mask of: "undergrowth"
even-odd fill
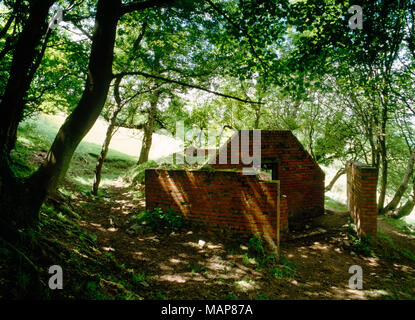
[[[263,270],[277,279],[294,279],[297,274],[297,268],[295,264],[287,257],[282,256],[278,258],[275,253],[268,253],[264,247],[262,239],[260,235],[255,235],[249,239],[248,244],[248,253],[244,254],[242,257],[244,264],[248,264],[252,262],[251,258],[255,260],[256,266],[258,270]]]
[[[351,249],[356,253],[368,256],[376,257],[380,257],[391,260],[399,260],[403,258],[407,259],[411,261],[415,261],[415,254],[407,248],[402,248],[396,244],[394,242],[390,237],[385,234],[380,230],[377,231],[377,239],[375,240],[370,237],[359,237],[356,232],[355,228],[352,227],[352,224],[349,224],[348,231],[348,236],[351,242]]]
[[[177,230],[181,228],[183,224],[183,217],[181,214],[177,213],[172,209],[165,210],[164,212],[161,208],[157,208],[152,211],[151,210],[147,210],[143,212],[137,216],[137,222],[148,227],[153,231],[164,230],[162,229],[173,230]]]
[[[42,206],[40,213],[40,220],[37,227],[21,231],[19,240],[13,244],[1,239],[0,260],[4,263],[0,269],[0,277],[4,283],[0,287],[0,297],[11,299],[21,299],[25,298],[36,299],[141,299],[141,295],[133,285],[134,274],[116,261],[113,256],[107,254],[99,247],[96,237],[82,231],[73,218],[51,204],[47,203]],[[48,285],[50,275],[48,271],[51,265],[59,265],[63,271],[63,290],[51,290]]]

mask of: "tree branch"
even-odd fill
[[[172,83],[185,87],[196,89],[210,93],[215,95],[220,96],[227,98],[236,100],[241,102],[255,104],[265,104],[262,102],[252,101],[225,94],[208,89],[195,85],[176,80],[170,79],[163,77],[155,75],[148,74],[143,72],[135,71],[137,72],[125,72],[114,75],[114,79],[116,77],[121,77],[129,75],[138,75],[163,81],[168,83]]]
[[[7,33],[7,32],[9,29],[14,19],[15,18],[13,14],[11,14],[5,25],[0,32],[0,39],[4,37]]]
[[[136,3],[127,4],[122,6],[120,16],[125,15],[125,14],[139,10],[143,10],[149,8],[160,7],[164,5],[171,5],[176,1],[172,0],[146,0],[148,1],[134,2]]]

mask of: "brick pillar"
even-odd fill
[[[356,225],[359,235],[365,237],[369,236],[375,238],[377,234],[377,169],[373,167],[370,167],[358,162],[348,162],[346,166],[347,176],[347,202],[351,217]]]

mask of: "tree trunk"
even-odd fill
[[[116,31],[121,5],[121,0],[98,0],[95,25],[88,70],[88,74],[83,94],[78,105],[62,126],[57,134],[45,161],[31,177],[23,182],[9,175],[5,175],[0,182],[1,193],[0,210],[2,218],[2,225],[6,220],[15,222],[15,228],[32,223],[37,220],[39,209],[47,195],[55,190],[61,178],[65,175],[74,152],[79,143],[96,121],[104,105],[112,77],[112,69],[113,55]],[[2,140],[2,146],[7,144]],[[1,162],[2,168],[5,162]]]
[[[395,214],[392,214],[392,217],[397,219],[410,215],[415,206],[415,179],[414,177],[413,182],[412,191],[407,201],[403,206],[399,208]]]
[[[106,133],[106,137],[104,143],[103,143],[101,152],[97,162],[96,167],[94,173],[95,173],[93,186],[92,191],[93,195],[97,195],[99,186],[100,185],[102,170],[103,164],[106,158],[108,152],[109,146],[115,126],[113,122],[111,122],[108,127]]]
[[[259,129],[259,126],[261,114],[261,104],[258,104],[255,109],[255,114],[254,129]],[[259,99],[259,102],[262,102],[262,99]]]
[[[93,195],[97,195],[99,186],[101,179],[102,168],[108,152],[110,142],[112,138],[114,130],[116,126],[116,120],[118,115],[122,108],[122,105],[119,93],[119,87],[122,77],[116,79],[114,86],[114,96],[116,101],[116,105],[114,107],[109,119],[109,125],[107,129],[106,135],[99,158],[98,159],[95,171],[95,176],[92,191]]]
[[[14,147],[18,125],[23,116],[24,103],[24,99],[30,86],[34,73],[28,73],[36,57],[37,47],[46,31],[48,12],[50,7],[56,0],[38,0],[32,2],[30,9],[29,16],[24,26],[21,34],[14,50],[12,62],[6,87],[0,105],[0,139],[1,155],[0,161],[3,161],[3,157],[7,157],[10,152]]]
[[[150,106],[147,123],[144,126],[144,131],[142,143],[142,147],[140,152],[140,156],[137,164],[141,164],[148,161],[150,151],[152,142],[152,136],[154,128],[154,124],[156,115],[158,102],[160,94],[160,91],[157,90],[151,97]]]
[[[383,211],[387,185],[388,171],[387,149],[386,148],[386,134],[387,112],[387,108],[384,104],[382,111],[381,134],[380,132],[379,141],[380,151],[382,166],[381,185],[379,197],[378,202],[378,213],[381,213]]]
[[[384,209],[382,212],[384,214],[388,212],[389,211],[394,211],[397,207],[403,195],[407,189],[409,181],[410,178],[413,172],[413,170],[415,159],[415,148],[414,148],[409,159],[404,177],[403,178],[400,185],[397,190],[393,198],[389,203]]]
[[[381,152],[382,172],[381,170],[380,189],[378,203],[378,213],[380,213],[383,211],[386,193],[387,184],[387,180],[388,164],[386,157],[386,150],[382,150]]]
[[[37,213],[27,214],[30,210],[28,204],[36,201],[35,193],[30,191],[34,186],[21,179],[16,178],[11,170],[10,165],[9,155],[15,144],[18,125],[22,118],[24,106],[24,100],[32,80],[31,75],[27,72],[32,66],[32,64],[36,57],[37,47],[41,40],[46,30],[48,13],[50,6],[56,1],[52,0],[38,0],[31,3],[29,11],[29,15],[17,42],[13,49],[13,56],[8,78],[4,93],[0,105],[0,232],[2,236],[8,239],[16,239],[18,236],[18,228],[31,224],[37,220]]]
[[[340,168],[336,173],[332,180],[331,181],[325,188],[325,190],[326,192],[331,190],[333,186],[336,182],[342,175],[346,173],[346,169],[344,168]]]

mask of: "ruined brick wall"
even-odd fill
[[[221,171],[196,171],[147,169],[145,175],[146,209],[151,210],[158,208],[166,209],[171,208],[177,212],[181,212],[186,218],[199,223],[206,223],[217,228],[248,235],[260,233],[275,239],[277,222],[277,182],[260,182],[256,176],[246,176],[239,172]],[[285,198],[281,198],[280,210],[281,232],[288,231],[287,203]]]
[[[261,130],[261,161],[272,159],[278,161],[278,179],[281,184],[281,194],[286,196],[290,224],[303,224],[306,218],[317,216],[324,213],[324,195],[325,177],[324,173],[308,152],[304,148],[294,135],[289,131]],[[220,169],[228,169],[235,168],[240,169],[250,166],[242,164],[241,157],[241,139],[239,139],[239,157],[236,163],[232,163],[231,152],[231,147],[234,139],[238,144],[237,135],[233,135],[228,142],[220,148],[214,160],[210,159],[212,167]],[[250,156],[253,154],[253,137],[252,130],[250,130],[249,147]],[[219,164],[220,156],[227,159],[225,164]]]
[[[348,162],[346,166],[347,174],[347,204],[354,222],[360,235],[365,236],[370,236],[376,238],[377,232],[377,172],[376,168],[367,166],[361,163],[355,162]]]

